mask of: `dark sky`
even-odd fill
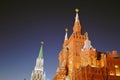
[[[52,1],[51,0],[45,1],[46,0],[33,1],[27,0],[29,1],[15,1],[17,2],[10,0],[12,1],[1,1],[0,4],[0,80],[22,80],[27,77],[27,80],[30,80],[32,70],[33,70],[35,65],[37,56],[38,56],[40,45],[40,41],[42,40],[45,42],[44,47],[44,57],[45,63],[44,65],[46,74],[48,79],[52,80],[52,79],[56,71],[56,69],[58,65],[58,55],[61,49],[62,49],[62,45],[64,40],[65,30],[64,30],[67,26],[69,30],[68,35],[69,33],[69,37],[72,33],[73,24],[74,24],[75,13],[74,9],[78,7],[80,11],[79,14],[81,23],[83,31],[83,35],[86,31],[89,33],[89,37],[92,43],[93,47],[100,51],[106,52],[107,51],[118,50],[119,54],[120,52],[120,7],[119,2],[111,2],[106,0],[102,1],[94,1],[90,0],[89,2],[87,1],[76,0]]]

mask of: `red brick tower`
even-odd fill
[[[65,39],[63,45],[63,47],[59,54],[58,59],[59,59],[59,63],[56,74],[55,75],[54,80],[119,80],[120,78],[120,68],[119,70],[120,64],[120,59],[117,54],[119,54],[115,51],[114,51],[111,53],[100,52],[96,50],[96,49],[92,47],[91,42],[89,39],[87,31],[85,34],[82,34],[82,26],[81,26],[78,14],[79,10],[77,8],[76,11],[76,15],[74,24],[73,28],[73,32],[70,37],[69,39],[67,35],[68,29],[66,29]],[[112,76],[111,74],[112,71]],[[111,65],[113,66],[110,66]]]

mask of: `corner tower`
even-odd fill
[[[44,68],[44,64],[43,51],[43,46],[44,42],[42,41],[41,40],[41,45],[40,49],[39,54],[36,60],[36,64],[34,70],[32,72],[31,76],[31,80],[45,80],[46,74],[45,76]]]
[[[80,61],[81,56],[81,52],[84,46],[84,43],[86,39],[86,36],[84,35],[82,35],[82,26],[81,26],[78,13],[80,11],[77,9],[75,9],[76,15],[75,14],[75,19],[73,27],[73,32],[69,38],[68,38],[67,34],[68,30],[66,30],[65,40],[64,41],[62,50],[60,52],[58,57],[59,61],[59,65],[57,69],[56,76],[55,74],[54,80],[69,80],[67,79],[72,80],[77,80],[75,79],[74,78],[75,74],[74,73],[75,70],[80,68],[81,64],[81,59]]]

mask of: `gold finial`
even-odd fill
[[[77,9],[76,7],[75,12],[78,13],[79,11],[78,7]]]
[[[68,28],[65,28],[65,31],[68,32]]]
[[[42,46],[44,43],[44,41],[39,42],[41,43]]]

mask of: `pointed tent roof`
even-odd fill
[[[44,42],[42,41],[41,40],[41,45],[38,58],[43,58],[43,46]]]
[[[68,40],[68,28],[66,28],[65,31],[66,31],[65,38],[64,40]]]
[[[75,22],[79,22],[79,14],[78,16],[79,9],[75,9],[76,14],[75,21]]]
[[[81,27],[82,29],[80,22],[78,13],[79,11],[79,9],[75,9],[76,14],[75,19],[74,27],[73,28],[73,32],[80,32],[81,34]]]

